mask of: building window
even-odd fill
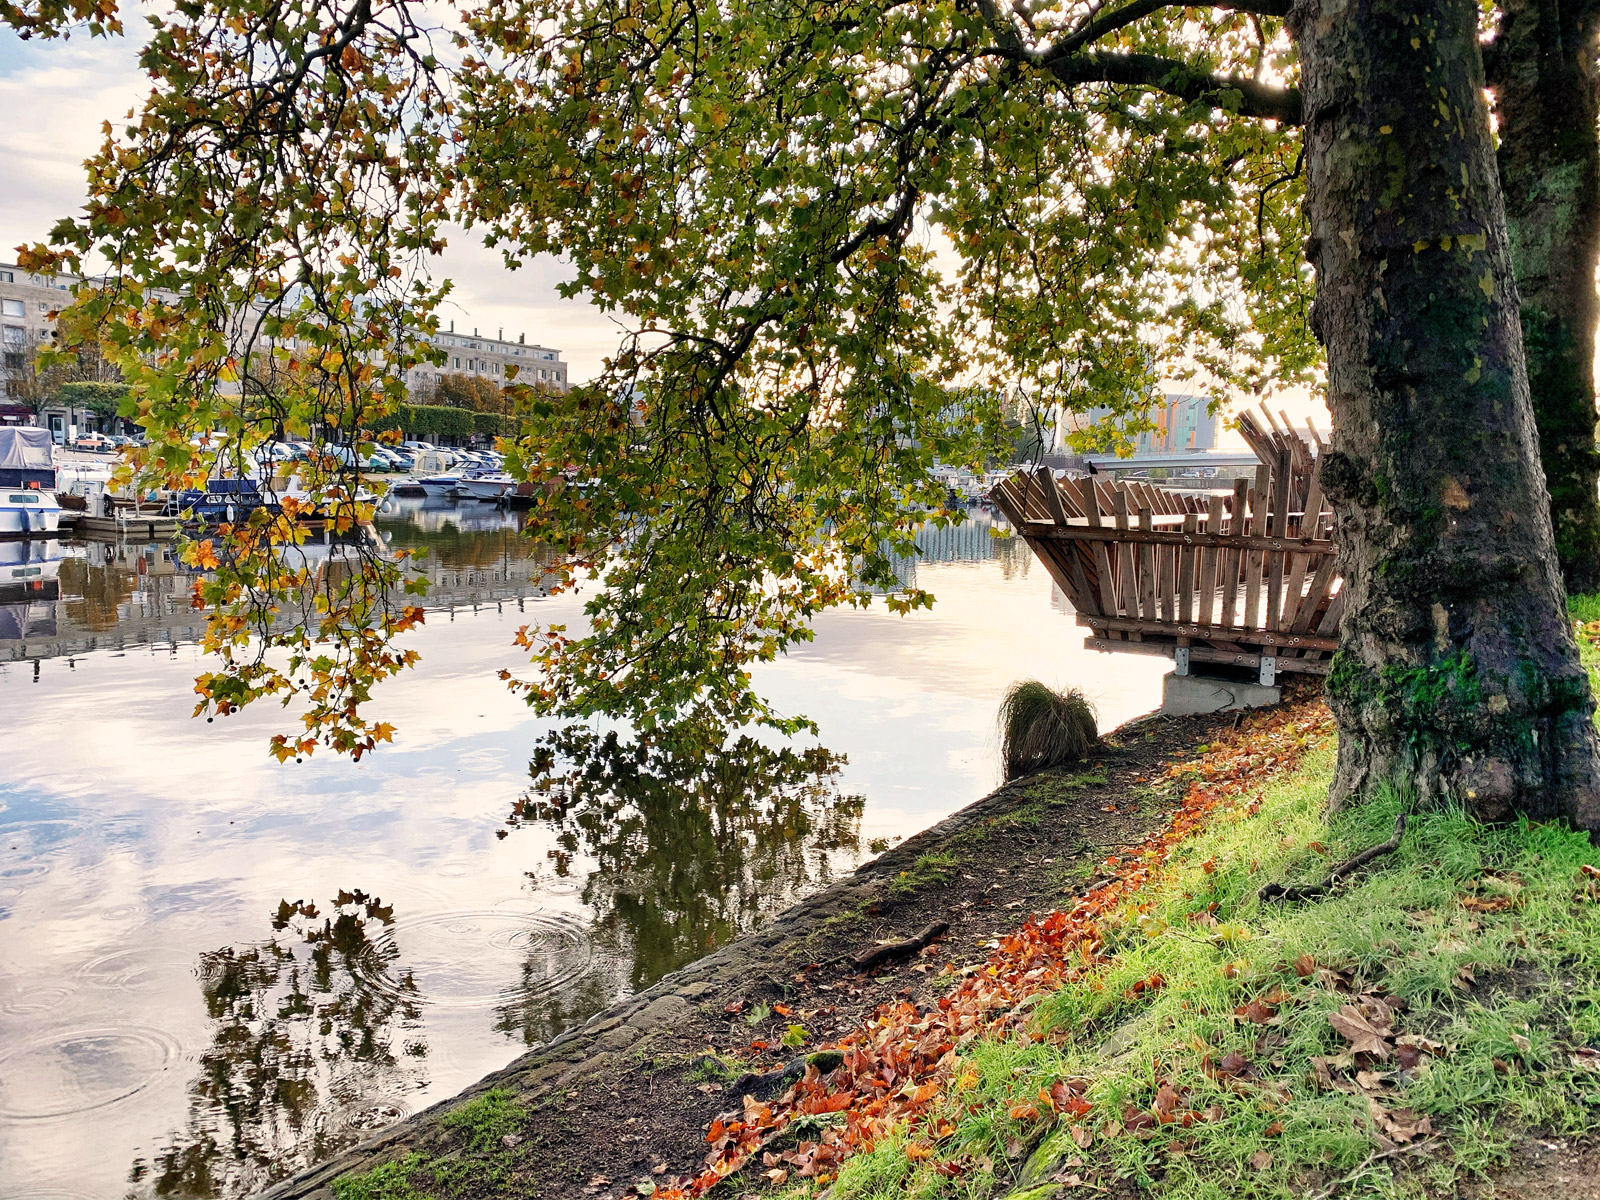
[[[0,315],[12,317],[25,317],[25,303],[20,300],[0,300]]]
[[[11,283],[15,283],[14,272],[7,270],[0,270],[0,282]]]
[[[500,372],[500,364],[496,363],[492,364],[492,374],[498,375]]]
[[[5,326],[0,333],[0,340],[9,345],[25,345],[25,331],[22,327],[12,326]]]
[[[24,357],[21,353],[8,352],[3,355],[4,367],[8,370],[22,370],[25,365]]]
[[[455,370],[460,370],[461,366],[461,360],[459,357],[455,357],[453,361],[453,365]]]

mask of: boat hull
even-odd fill
[[[515,481],[508,476],[503,478],[462,479],[458,486],[459,493],[467,497],[483,501],[497,501],[515,486]]]
[[[448,497],[454,497],[457,493],[461,486],[461,480],[455,476],[435,476],[418,480],[417,485],[421,487],[426,496],[435,498]]]
[[[14,491],[0,490],[0,537],[46,537],[56,535],[59,530],[61,507],[52,493],[29,489]]]

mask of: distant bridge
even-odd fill
[[[1111,471],[1153,469],[1239,467],[1252,468],[1261,464],[1257,455],[1247,449],[1234,451],[1198,451],[1136,454],[1125,458],[1109,455],[1087,455],[1084,459],[1099,471]]]

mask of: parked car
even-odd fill
[[[94,432],[79,434],[72,442],[72,448],[80,450],[101,453],[108,453],[115,452],[117,447],[114,441],[106,435]]]

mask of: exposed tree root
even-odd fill
[[[1337,882],[1374,859],[1392,852],[1399,848],[1406,824],[1406,814],[1401,813],[1396,820],[1393,836],[1386,842],[1370,847],[1333,868],[1324,881],[1318,884],[1287,887],[1275,882],[1263,886],[1258,892],[1258,898],[1264,902],[1287,902],[1321,898],[1329,894]]]
[[[854,969],[863,973],[885,962],[918,952],[946,933],[950,927],[947,921],[935,921],[910,938],[873,947],[854,956],[851,960]]]

